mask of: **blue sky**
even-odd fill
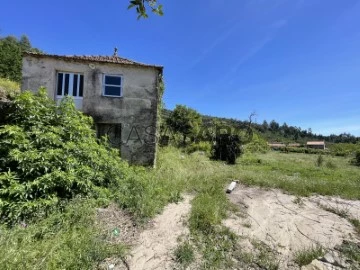
[[[82,0],[56,2],[41,0],[24,1],[16,0],[6,0],[1,5],[0,36],[27,34],[33,45],[48,53],[63,54],[79,54],[112,55],[114,46],[118,47],[121,56],[143,62],[163,65],[165,69],[166,90],[165,103],[167,108],[172,109],[178,104],[185,104],[204,114],[245,120],[252,111],[257,112],[257,122],[274,119],[281,124],[285,123],[306,129],[311,127],[313,132],[325,134],[349,132],[360,137],[360,0],[219,0],[179,1],[161,0],[166,14],[162,17],[152,16],[146,20],[137,20],[134,10],[127,11],[128,0],[108,0],[104,1]]]

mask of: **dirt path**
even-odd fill
[[[132,270],[140,270],[145,269],[149,270],[158,269],[171,269],[174,262],[172,254],[177,245],[177,238],[184,234],[188,234],[188,230],[186,226],[184,226],[184,221],[189,213],[191,208],[190,200],[193,197],[189,196],[185,196],[183,201],[176,204],[174,203],[167,205],[162,214],[157,216],[153,221],[153,224],[150,229],[144,230],[140,235],[135,246],[131,252],[131,256],[128,260],[129,268]]]
[[[228,227],[237,234],[247,239],[255,239],[263,242],[277,252],[280,263],[280,269],[289,269],[294,266],[292,260],[295,251],[310,247],[319,244],[327,248],[331,248],[345,240],[359,240],[352,225],[345,219],[334,213],[325,210],[320,205],[326,205],[331,208],[345,211],[354,218],[360,219],[360,201],[348,201],[320,196],[316,196],[308,198],[297,198],[294,196],[288,195],[278,190],[268,190],[257,188],[247,187],[239,185],[229,196],[229,199],[241,208],[242,216],[233,215],[228,219],[224,221],[224,225]]]

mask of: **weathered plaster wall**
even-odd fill
[[[56,76],[59,71],[67,72],[82,73],[84,77],[83,106],[82,112],[91,115],[94,119],[95,123],[110,124],[121,124],[121,156],[132,163],[146,165],[154,165],[156,154],[156,145],[155,132],[157,117],[158,96],[157,89],[157,79],[160,71],[155,68],[123,65],[108,63],[86,62],[76,62],[68,60],[60,60],[49,57],[43,57],[25,56],[23,59],[23,73],[22,90],[30,90],[36,92],[39,87],[43,86],[47,88],[49,97],[55,99],[56,89]],[[108,97],[102,96],[102,82],[104,73],[122,75],[122,97]]]

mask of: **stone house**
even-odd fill
[[[93,117],[98,136],[107,135],[112,146],[120,149],[121,157],[134,164],[147,165],[155,165],[156,155],[156,141],[158,113],[158,108],[161,97],[160,89],[163,67],[159,66],[140,63],[117,56],[116,48],[113,56],[66,56],[32,53],[27,52],[23,55],[22,80],[22,90],[30,90],[35,92],[42,86],[46,87],[50,98],[58,102],[66,95],[73,96],[76,107],[84,113]]]

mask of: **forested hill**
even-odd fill
[[[261,134],[267,141],[272,142],[281,142],[288,143],[293,142],[304,143],[311,140],[324,140],[328,142],[335,143],[355,143],[360,142],[360,137],[356,137],[348,133],[344,133],[337,135],[333,134],[329,136],[314,134],[310,128],[306,130],[302,129],[299,127],[287,125],[286,123],[282,124],[277,123],[275,120],[269,122],[265,121],[261,124],[257,123],[252,123],[253,128]],[[202,115],[203,125],[208,126],[212,125],[215,122],[224,124],[236,128],[243,128],[250,122],[247,120],[243,121],[230,118],[224,118],[205,115]],[[171,110],[163,109],[163,116],[165,119],[168,118],[171,113]]]

